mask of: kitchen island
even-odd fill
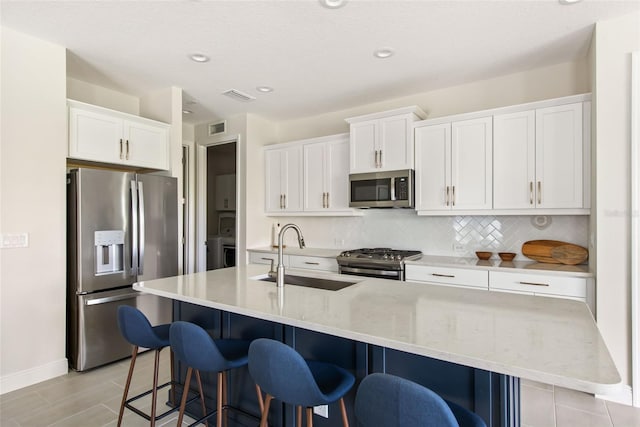
[[[284,341],[298,349],[306,357],[316,357],[339,363],[354,372],[360,381],[367,373],[383,371],[407,377],[423,384],[479,413],[489,425],[519,425],[519,377],[597,394],[616,393],[621,380],[592,316],[585,304],[575,301],[444,287],[379,279],[305,272],[299,274],[359,282],[337,292],[289,285],[279,290],[274,283],[258,280],[266,276],[268,265],[249,265],[136,283],[134,289],[176,300],[174,318],[208,323],[200,311],[196,315],[193,307],[207,307],[217,319],[208,324],[219,336],[249,338],[267,336]],[[275,415],[273,425],[291,425],[287,410]]]

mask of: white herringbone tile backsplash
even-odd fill
[[[296,222],[302,229],[308,247],[351,249],[365,247],[390,247],[400,249],[416,249],[430,255],[473,257],[476,250],[505,251],[518,253],[517,258],[524,259],[521,253],[522,244],[529,240],[545,239],[565,241],[587,247],[589,236],[589,216],[561,216],[545,217],[523,216],[471,216],[425,217],[417,216],[414,211],[397,209],[379,210],[365,210],[363,217],[343,218],[281,218],[286,222]],[[538,219],[538,223],[547,221],[546,227],[541,229],[534,225],[533,219]],[[293,233],[288,237],[293,239],[289,244],[295,244]]]

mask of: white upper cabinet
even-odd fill
[[[348,133],[309,139],[274,145],[265,147],[266,195],[266,213],[274,216],[346,216],[361,215],[360,211],[349,208],[349,144]]]
[[[134,167],[164,170],[170,170],[169,143],[169,124],[163,123],[75,101],[69,100],[69,150],[68,157],[72,159],[129,166]]]
[[[584,169],[583,102],[569,104],[494,116],[494,209],[575,209],[586,208],[584,194]]]
[[[302,192],[303,188],[302,161],[302,146],[288,146],[285,148],[271,148],[265,149],[266,195],[265,194],[266,206],[266,211],[271,213],[294,212],[302,211]]]
[[[416,120],[425,118],[426,114],[416,106],[346,119],[350,125],[350,173],[361,173],[409,169],[414,169],[413,131],[411,126]]]
[[[519,112],[494,116],[494,209],[527,209],[535,206],[535,111],[530,111]]]
[[[475,210],[486,210],[492,208],[492,117],[486,117],[477,119],[419,127],[415,128],[416,176],[416,210],[429,212]]]
[[[304,174],[304,212],[327,212],[349,210],[349,184],[348,177],[349,141],[345,134],[333,140],[308,143],[303,144]]]
[[[585,94],[427,120],[414,124],[416,195],[416,209],[419,215],[485,214],[488,209],[499,215],[578,215],[589,214],[590,202],[590,94]]]
[[[536,202],[538,207],[545,208],[583,208],[583,122],[582,118],[583,108],[582,102],[559,106],[540,109],[536,109]]]

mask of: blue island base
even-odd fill
[[[304,358],[319,360],[336,364],[352,372],[356,378],[356,384],[345,397],[345,401],[350,425],[357,426],[353,410],[356,391],[361,380],[370,373],[381,372],[396,375],[428,387],[443,397],[477,413],[486,423],[488,427],[520,427],[520,415],[519,378],[504,375],[330,335],[183,302],[174,301],[174,319],[196,323],[208,331],[213,338],[232,338],[250,340],[263,337],[278,340],[296,349]],[[259,416],[259,409],[254,384],[246,367],[229,371],[229,404]],[[295,408],[273,400],[269,417],[269,425],[273,427],[295,427]],[[216,406],[217,375],[204,372],[202,377],[208,411],[213,411]],[[334,427],[342,425],[339,407],[337,403],[328,407],[328,418],[318,415],[314,415],[314,427]],[[257,420],[229,411],[229,426],[257,426]],[[199,400],[188,405],[187,413],[196,420],[202,416]],[[184,384],[187,368],[176,361],[176,380]]]

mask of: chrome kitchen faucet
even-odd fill
[[[278,235],[278,263],[276,269],[276,281],[277,287],[283,287],[284,285],[285,267],[283,263],[283,238],[284,234],[287,229],[292,228],[296,231],[300,248],[302,249],[305,248],[305,243],[300,229],[296,224],[290,223],[283,226],[280,231]],[[273,262],[272,264],[271,270],[269,273],[270,277],[273,273]]]

